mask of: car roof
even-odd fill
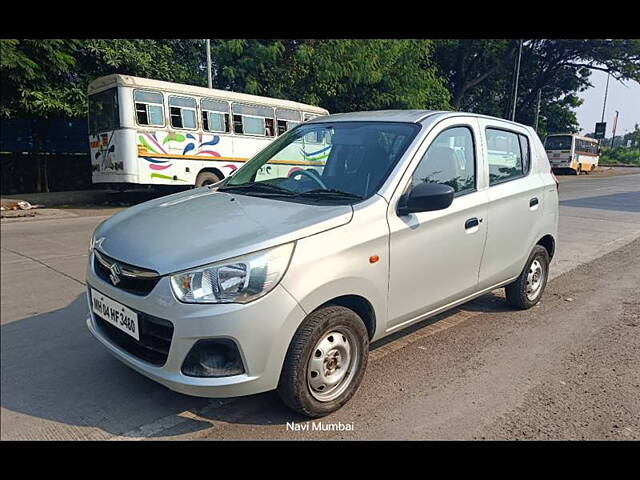
[[[429,110],[380,110],[376,111],[365,111],[331,114],[327,116],[317,117],[309,122],[319,122],[352,121],[379,121],[406,122],[417,123],[426,117],[441,112]]]
[[[489,119],[528,128],[526,125],[521,124],[504,119],[475,113],[450,111],[428,110],[419,110],[389,110],[367,111],[333,114],[315,118],[307,123],[318,123],[342,121],[377,121],[400,122],[420,123],[427,118],[440,120],[445,118],[462,116],[466,116]]]

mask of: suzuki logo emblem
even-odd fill
[[[110,270],[110,274],[109,276],[114,286],[118,284],[120,281],[120,277],[118,276],[122,273],[120,268],[117,263],[113,263],[109,269]]]

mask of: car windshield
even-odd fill
[[[371,197],[382,185],[421,127],[415,124],[395,122],[323,122],[300,125],[281,137],[251,159],[221,186],[220,190],[258,196],[267,196],[294,201],[332,201],[353,202]]]
[[[548,150],[570,150],[572,145],[572,136],[551,136],[546,139],[545,144],[545,148]]]

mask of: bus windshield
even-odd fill
[[[89,134],[96,134],[114,129],[119,127],[119,113],[117,89],[116,87],[89,96],[88,100],[89,106]]]
[[[545,148],[548,150],[570,150],[572,147],[572,138],[569,134],[564,136],[551,136],[546,139],[545,144]]]

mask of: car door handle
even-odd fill
[[[465,229],[468,230],[478,226],[481,220],[475,217],[468,219],[465,223]]]
[[[539,201],[537,197],[532,197],[534,198],[530,199],[529,206],[532,207],[533,207],[539,204]]]

